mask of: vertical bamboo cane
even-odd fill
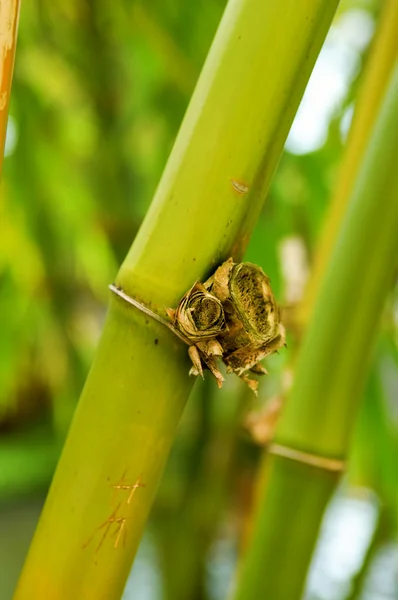
[[[353,191],[345,218],[324,277],[311,321],[297,363],[295,381],[278,429],[272,456],[265,462],[266,484],[260,500],[251,543],[243,564],[235,600],[256,600],[261,597],[278,600],[299,600],[323,513],[338,479],[340,462],[345,458],[356,416],[363,383],[382,308],[392,282],[398,253],[398,179],[396,169],[398,150],[398,65],[394,72]]]
[[[352,189],[368,143],[370,135],[382,101],[398,55],[398,3],[394,0],[386,0],[380,23],[375,38],[356,103],[354,115],[348,138],[346,151],[336,186],[320,238],[315,256],[313,270],[300,311],[299,319],[303,323],[307,322],[315,302],[321,280],[328,261],[342,221]]]

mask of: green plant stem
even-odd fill
[[[343,225],[329,264],[297,365],[297,377],[278,434],[280,440],[293,446],[319,452],[326,456],[337,457],[345,454],[358,406],[358,400],[367,371],[367,365],[378,328],[382,307],[393,280],[398,248],[397,224],[398,216],[398,180],[396,172],[398,108],[397,97],[397,68],[390,85],[351,198]]]
[[[248,402],[252,402],[252,393],[240,384],[234,395],[229,389],[218,390],[214,381],[208,380],[199,388],[201,405],[197,410],[207,413],[194,444],[194,456],[188,457],[189,470],[183,480],[183,490],[178,501],[162,510],[158,495],[152,520],[155,518],[155,525],[161,550],[164,580],[163,595],[165,600],[205,600],[208,596],[206,581],[206,571],[209,549],[219,530],[221,514],[226,502],[233,477],[237,447],[237,433],[241,426],[242,414]]]
[[[344,459],[355,422],[368,362],[377,331],[381,311],[392,282],[398,253],[398,179],[396,171],[396,158],[398,154],[398,67],[391,81],[349,204],[346,216],[323,281],[311,321],[297,363],[295,380],[277,431],[276,440],[281,445],[326,458]],[[316,539],[323,512],[338,480],[338,476],[320,468],[312,468],[292,459],[270,456],[269,475],[262,493],[251,542],[243,566],[235,600],[256,600],[263,597],[278,600],[298,600],[301,596],[307,569]]]
[[[275,600],[298,600],[301,596],[321,520],[326,506],[335,488],[338,478],[336,473],[320,470],[310,466],[281,457],[265,458],[261,470],[261,480],[267,491],[265,502],[259,492],[259,504],[247,555],[242,567],[236,598],[240,600],[254,600],[260,598],[271,598]]]
[[[304,4],[295,1],[233,0],[228,5],[150,210],[117,278],[117,283],[129,294],[163,315],[165,307],[174,305],[197,278],[201,280],[228,256],[241,257],[259,212],[299,101],[337,5],[337,0],[307,0]],[[15,597],[19,600],[30,598],[112,600],[120,597],[154,497],[182,410],[193,384],[188,372],[187,348],[168,330],[113,295],[98,351],[80,400]],[[130,498],[131,489],[115,489],[115,484],[134,485],[138,479],[145,487],[137,488]],[[242,192],[236,191],[235,180],[248,186]]]
[[[323,229],[321,233],[310,280],[306,292],[304,301],[300,307],[300,313],[299,317],[304,324],[308,321],[319,290],[320,283],[340,228],[352,189],[354,184],[382,101],[398,55],[397,39],[398,35],[398,3],[394,0],[385,0],[379,26],[375,36],[361,86],[355,104],[355,111],[352,125],[350,130],[343,161]]]

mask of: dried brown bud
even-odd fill
[[[233,372],[243,379],[256,394],[257,382],[249,378],[249,371],[260,375],[267,372],[259,362],[268,355],[278,350],[285,342],[285,330],[280,321],[280,312],[272,291],[269,278],[257,265],[250,263],[236,263],[230,258],[221,265],[204,285],[197,282],[184,296],[175,310],[169,309],[168,313],[175,327],[191,345],[189,353],[194,366],[190,373],[203,375],[202,363],[207,366],[216,378],[220,387],[223,379],[216,362],[217,357],[221,357],[229,372]]]
[[[222,304],[219,299],[205,289],[203,285],[199,283],[195,283],[193,287],[184,295],[175,311],[168,311],[169,316],[174,320],[174,325],[190,342],[195,343],[204,340],[209,340],[226,331],[226,325],[224,312]]]
[[[264,369],[258,362],[285,344],[285,333],[284,328],[280,321],[280,311],[273,294],[268,277],[258,265],[250,263],[242,263],[234,264],[231,258],[220,266],[211,278],[204,285],[223,302],[228,327],[228,331],[218,338],[223,348],[223,359],[228,369],[241,377],[250,385],[247,375],[243,376],[248,370],[260,374],[264,373]]]

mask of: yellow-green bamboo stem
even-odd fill
[[[1,174],[3,160],[6,135],[11,88],[17,37],[18,21],[20,3],[19,0],[2,0],[0,4],[0,172]]]
[[[357,174],[365,152],[374,123],[398,54],[398,2],[394,0],[386,0],[380,22],[365,71],[363,81],[356,102],[355,111],[339,176],[315,255],[313,270],[300,311],[299,319],[303,323],[307,322],[311,313],[319,288],[322,277],[338,233]]]
[[[398,179],[396,169],[398,150],[398,69],[397,65],[354,187],[343,224],[324,277],[311,321],[298,358],[295,380],[277,431],[276,442],[294,457],[271,456],[266,466],[268,476],[259,505],[251,542],[244,562],[235,600],[256,600],[263,597],[278,600],[298,600],[301,596],[307,570],[324,510],[338,479],[338,472],[329,471],[328,467],[345,458],[355,421],[370,354],[377,332],[381,310],[393,280],[398,252]],[[323,468],[308,465],[297,452],[306,453],[308,459],[318,457],[325,463]]]
[[[237,259],[241,256],[260,209],[294,115],[337,4],[337,0],[280,0],[232,0],[228,5],[148,215],[116,279],[126,292],[165,317],[164,308],[175,304],[196,279],[201,279],[231,254]],[[183,407],[193,385],[185,345],[164,327],[113,295],[101,342],[73,421],[15,596],[17,600],[38,598],[100,600],[119,599],[134,557]]]

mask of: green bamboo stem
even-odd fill
[[[334,245],[347,205],[356,178],[382,101],[398,55],[398,3],[394,0],[386,0],[367,64],[355,107],[355,111],[352,125],[350,129],[347,146],[334,193],[331,202],[315,255],[312,273],[306,292],[304,301],[299,311],[299,317],[303,324],[308,321],[319,290],[320,283]]]
[[[163,590],[163,600],[204,600],[208,598],[208,591],[206,587],[206,563],[210,546],[218,530],[233,476],[236,456],[238,432],[241,426],[242,415],[252,398],[249,388],[238,391],[231,398],[231,390],[218,390],[214,382],[208,380],[200,387],[201,395],[197,398],[198,387],[195,391],[195,396],[201,403],[199,410],[206,413],[202,430],[195,441],[195,456],[188,456],[187,463],[192,467],[185,479],[183,490],[177,503],[173,502],[169,510],[162,510],[157,497],[155,508],[155,527],[160,543],[164,583]]]
[[[396,501],[397,497],[398,475],[396,467],[396,457],[398,450],[398,438],[396,428],[392,419],[382,380],[383,364],[390,355],[381,342],[377,349],[377,358],[372,365],[356,425],[350,453],[350,484],[354,486],[363,486],[373,490],[377,495],[380,502],[384,507],[384,512],[389,514],[391,523],[390,528],[391,532],[397,528]]]
[[[345,459],[357,412],[368,361],[377,330],[382,307],[392,282],[398,250],[398,180],[396,172],[396,158],[398,154],[398,66],[392,78],[349,204],[344,222],[325,275],[310,324],[297,363],[295,381],[277,432],[276,441],[283,446],[329,459]],[[287,458],[270,456],[267,467],[269,474],[259,503],[253,536],[243,566],[235,600],[256,600],[260,598],[271,598],[275,600],[298,600],[301,596],[306,574],[324,509],[338,480],[338,474]]]
[[[337,4],[337,0],[307,0],[304,4],[295,1],[233,0],[228,5],[148,215],[117,277],[117,283],[129,294],[165,317],[164,307],[173,306],[196,279],[202,279],[217,265],[231,255],[238,259],[242,254],[259,212],[294,115]],[[15,596],[18,600],[35,598],[101,600],[120,599],[164,466],[177,424],[193,383],[188,374],[187,347],[167,329],[112,295],[108,316],[94,362],[80,400]]]

